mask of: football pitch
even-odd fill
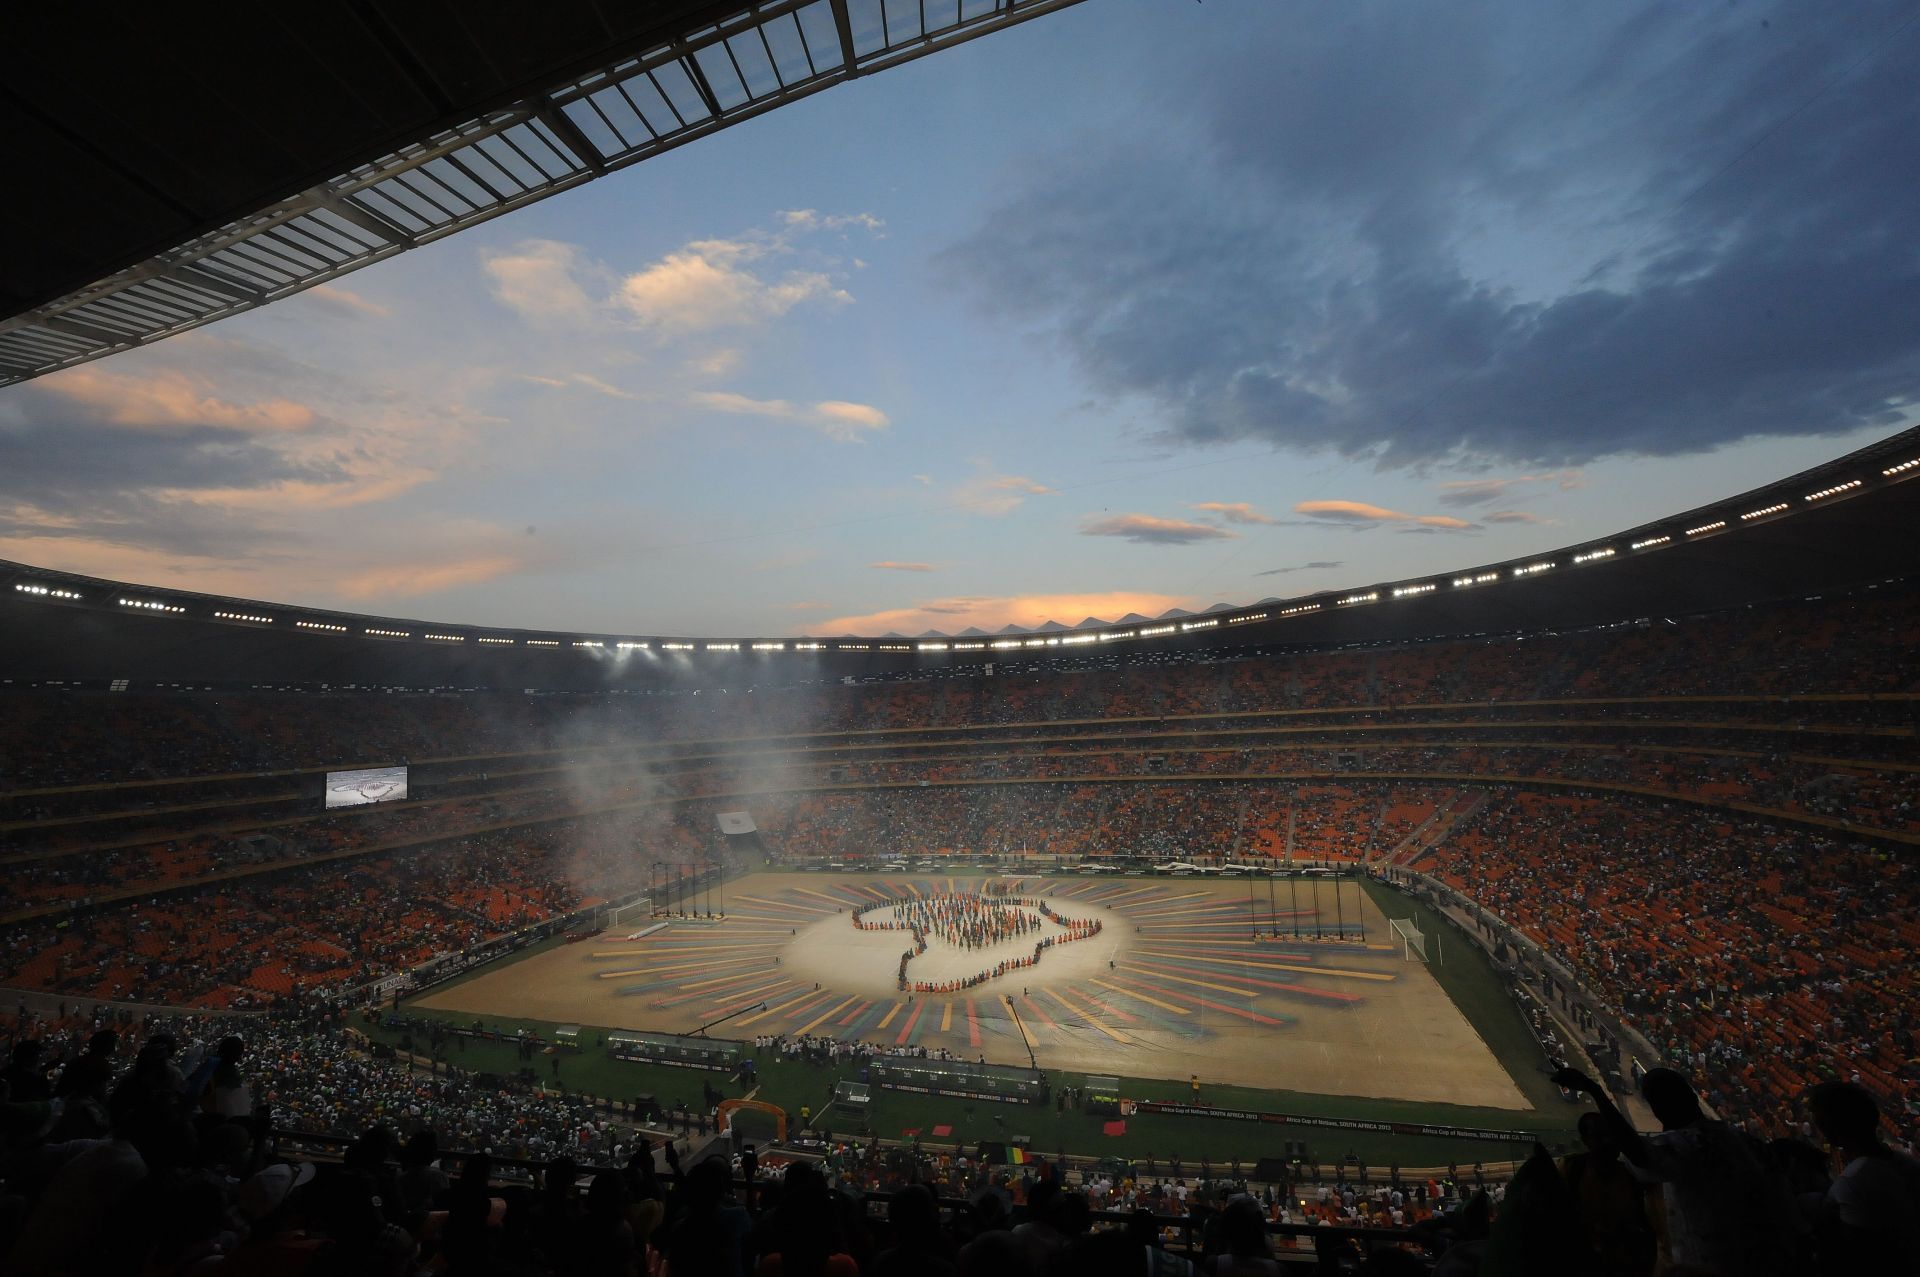
[[[610,1059],[597,1043],[611,1030],[684,1034],[713,1021],[713,1038],[821,1036],[1023,1067],[1032,1059],[1058,1087],[1083,1086],[1088,1075],[1119,1076],[1127,1099],[1190,1102],[1195,1078],[1202,1104],[1237,1110],[1537,1131],[1553,1143],[1570,1123],[1570,1113],[1532,1067],[1529,1032],[1485,962],[1463,942],[1409,962],[1380,905],[1400,917],[1424,912],[1383,887],[1350,881],[1078,876],[1013,879],[925,873],[871,874],[763,871],[730,881],[713,899],[724,920],[631,921],[588,940],[519,954],[413,999],[409,1012],[496,1027],[582,1025],[586,1058],[568,1058],[563,1084],[611,1097],[698,1095],[702,1073]],[[1015,1129],[1074,1152],[1215,1151],[1220,1159],[1272,1155],[1281,1140],[1304,1139],[1319,1153],[1434,1165],[1523,1155],[1514,1143],[1260,1125],[1236,1118],[1137,1113],[1120,1136],[1084,1114],[876,1090],[870,1127],[883,1137],[943,1125],[961,1139],[994,1138]],[[900,989],[900,962],[915,937],[887,925],[934,910],[1018,919],[1019,935],[957,929],[925,935]],[[761,1099],[819,1108],[832,1079],[763,1058]]]

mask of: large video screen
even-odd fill
[[[326,776],[325,807],[329,809],[404,799],[408,797],[408,768],[404,766],[330,772]]]

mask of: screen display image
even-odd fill
[[[405,765],[390,767],[332,772],[326,776],[325,807],[329,809],[404,799],[408,797],[408,769]]]

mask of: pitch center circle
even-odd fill
[[[1080,984],[1109,970],[1117,955],[1118,937],[1103,907],[1044,904],[961,893],[885,902],[828,916],[797,929],[781,955],[788,977],[867,996],[971,996],[988,998],[1061,984]],[[912,953],[905,972],[908,988],[900,988],[902,956]],[[924,938],[925,948],[917,952],[917,937]]]

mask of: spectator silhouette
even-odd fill
[[[1916,1227],[1920,1225],[1920,1159],[1887,1146],[1880,1137],[1880,1112],[1872,1096],[1852,1082],[1829,1082],[1813,1088],[1807,1100],[1814,1123],[1842,1163],[1817,1214],[1829,1272],[1913,1272],[1920,1264],[1916,1258]]]
[[[1643,1204],[1641,1184],[1621,1160],[1620,1151],[1605,1118],[1598,1112],[1587,1112],[1580,1116],[1577,1129],[1585,1150],[1565,1157],[1560,1164],[1561,1174],[1573,1196],[1581,1230],[1594,1261],[1593,1272],[1601,1277],[1641,1277],[1651,1271],[1658,1246]]]
[[[1767,1163],[1758,1142],[1704,1113],[1689,1082],[1673,1069],[1655,1068],[1641,1076],[1641,1094],[1664,1129],[1646,1138],[1637,1133],[1598,1084],[1574,1068],[1564,1068],[1553,1076],[1558,1086],[1590,1095],[1636,1179],[1662,1187],[1668,1255],[1673,1265],[1728,1277],[1756,1277],[1793,1272],[1804,1252],[1803,1234],[1783,1183]]]

